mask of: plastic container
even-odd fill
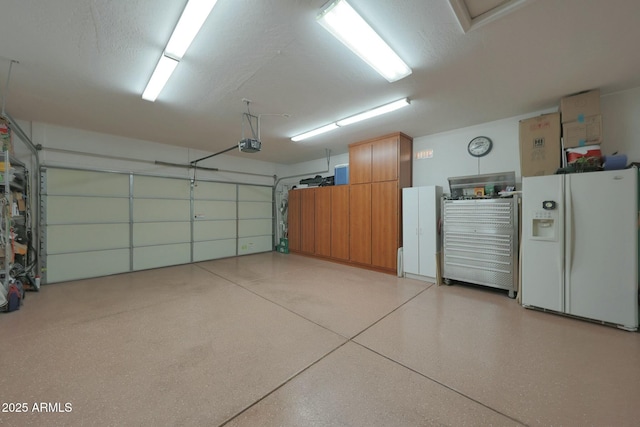
[[[342,164],[340,165],[336,165],[334,169],[334,185],[345,185],[349,183],[349,164]]]

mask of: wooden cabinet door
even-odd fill
[[[305,189],[301,190],[296,190],[301,192],[300,227],[301,243],[300,241],[301,248],[301,252],[310,254],[314,254],[315,250],[315,189]]]
[[[331,187],[331,252],[332,257],[344,260],[349,260],[349,192],[350,186],[346,185],[337,186]]]
[[[300,190],[290,190],[288,193],[288,199],[287,222],[288,230],[287,234],[290,251],[300,251],[301,248],[300,243],[300,203],[301,199],[300,194]]]
[[[397,267],[397,251],[399,247],[399,220],[398,216],[399,208],[399,190],[397,181],[390,181],[371,184],[371,263],[374,266],[396,271]]]
[[[315,255],[330,257],[331,255],[331,237],[332,223],[331,219],[332,207],[332,187],[320,187],[315,190]]]
[[[349,184],[358,184],[371,182],[371,173],[372,157],[371,144],[367,143],[368,144],[360,144],[349,146]]]
[[[392,136],[385,139],[379,140],[372,143],[372,182],[377,182],[394,180],[398,180],[398,152],[399,148],[398,141],[398,136]]]
[[[352,262],[364,264],[371,264],[371,184],[358,184],[350,186],[350,259]]]

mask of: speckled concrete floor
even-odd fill
[[[46,286],[38,293],[30,293],[21,311],[0,315],[0,337],[3,368],[0,372],[0,425],[108,425],[351,426],[510,425],[640,426],[640,334],[524,309],[503,294],[486,288],[459,286],[443,287],[293,255],[282,255],[275,252]]]

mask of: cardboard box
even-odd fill
[[[600,90],[592,90],[563,98],[562,97],[560,104],[560,112],[562,116],[562,123],[572,122],[576,121],[581,122],[587,117],[601,114],[600,107]]]
[[[564,148],[571,148],[597,144],[602,142],[602,115],[594,115],[596,116],[585,117],[582,122],[578,121],[566,123],[563,124],[563,144]]]
[[[27,250],[27,246],[23,244],[16,242],[13,243],[15,254],[22,255],[26,255]]]
[[[554,174],[560,166],[561,158],[560,127],[560,113],[551,113],[519,121],[519,128],[521,177],[549,175]]]

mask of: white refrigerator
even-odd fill
[[[522,303],[525,307],[545,309],[611,324],[627,330],[638,330],[638,175],[636,167],[623,170],[534,177],[523,177],[522,184]]]

